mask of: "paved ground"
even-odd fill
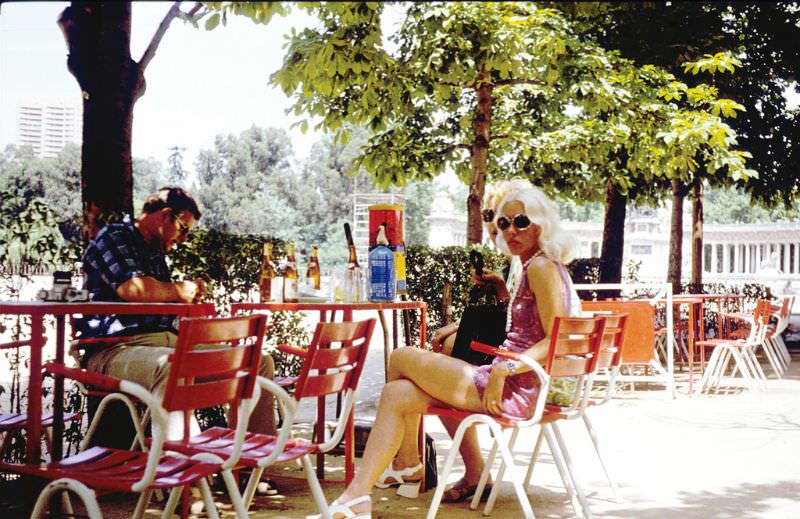
[[[661,387],[639,384],[635,391],[623,390],[609,406],[592,410],[595,425],[605,442],[625,502],[615,503],[581,423],[566,423],[562,429],[578,466],[595,517],[642,519],[683,518],[800,519],[800,351],[795,350],[795,361],[783,380],[770,379],[768,390],[758,393],[738,390],[709,396],[688,397],[685,378],[680,381],[677,399],[668,398]],[[558,518],[575,516],[547,451],[537,465],[529,493],[537,518]],[[272,498],[260,497],[253,505],[251,518],[299,519],[316,512],[304,480],[277,478],[283,495]],[[374,518],[424,518],[432,491],[414,501],[395,496],[392,490],[373,491]],[[359,395],[357,416],[370,415],[382,383],[383,371],[382,349],[378,343],[371,350]],[[508,480],[502,481],[501,494],[492,517],[517,518],[521,513]],[[106,517],[127,518],[134,501],[123,498],[104,498],[101,504]],[[450,441],[437,419],[428,419],[425,426],[435,438],[441,466]],[[466,505],[444,505],[438,517],[482,517],[478,511],[470,511]],[[532,431],[519,439],[515,455],[521,464],[527,461],[535,439]],[[341,458],[333,457],[328,478],[341,478]],[[335,499],[342,487],[337,483],[323,485],[329,500]],[[295,469],[280,474],[301,476]],[[147,517],[157,517],[155,508]],[[225,507],[226,516],[231,516],[229,507]],[[460,477],[457,470],[451,481]]]

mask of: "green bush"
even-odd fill
[[[255,235],[231,234],[213,230],[197,230],[182,246],[177,248],[170,256],[175,274],[182,279],[204,279],[208,285],[207,299],[214,304],[219,313],[227,312],[231,303],[256,302],[258,297],[257,286],[264,242],[270,241],[273,245],[273,255],[277,258],[285,254],[286,245],[283,241]],[[308,331],[302,326],[302,315],[294,312],[275,312],[270,315],[270,329],[265,345],[265,352],[274,358],[277,375],[292,376],[298,374],[301,363],[298,358],[277,351],[277,344],[286,343],[301,346],[306,344],[310,338]]]

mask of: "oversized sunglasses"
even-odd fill
[[[500,230],[505,231],[513,224],[515,228],[519,230],[523,230],[529,227],[532,223],[530,219],[527,215],[523,214],[516,214],[513,218],[509,219],[508,217],[504,216],[499,217],[496,221],[496,225]]]
[[[495,215],[494,210],[490,208],[486,208],[481,211],[481,214],[483,222],[488,223],[493,221]]]

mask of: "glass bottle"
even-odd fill
[[[289,242],[287,246],[287,252],[286,265],[284,274],[283,297],[283,302],[298,302],[298,273],[297,264],[295,258],[295,246],[293,242]]]
[[[263,255],[259,279],[259,294],[261,302],[268,302],[273,300],[272,288],[273,280],[276,276],[276,272],[272,258],[272,245],[269,241],[263,244]]]
[[[311,249],[311,253],[306,273],[307,285],[314,290],[320,290],[321,274],[318,258],[318,248],[316,245],[312,245]]]
[[[349,302],[358,302],[362,300],[361,286],[362,282],[362,274],[357,257],[357,252],[354,243],[349,223],[345,223],[344,225],[348,248],[349,255],[347,265],[345,271],[345,300]]]

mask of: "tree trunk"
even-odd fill
[[[692,258],[691,293],[702,293],[703,248],[703,214],[702,185],[702,181],[696,181],[693,190],[694,191],[692,213]]]
[[[674,179],[671,181],[672,187],[672,209],[669,252],[667,282],[671,283],[673,287],[673,293],[677,294],[681,292],[682,260],[683,202],[686,193],[686,189],[679,179]]]
[[[83,226],[84,237],[91,238],[109,219],[132,210],[132,177],[131,142],[133,107],[137,90],[137,64],[130,58],[131,2],[110,2],[104,3],[74,2],[62,12],[59,23],[65,35],[69,52],[67,63],[69,69],[80,85],[83,99],[82,188]]]
[[[493,86],[490,82],[489,73],[484,70],[478,74],[476,84],[477,104],[473,124],[474,138],[471,150],[471,163],[472,175],[467,203],[467,244],[479,244],[482,240],[481,204],[484,195],[488,165],[488,160],[493,100],[492,96]]]
[[[622,263],[624,249],[624,238],[626,211],[627,197],[621,194],[617,186],[610,182],[606,185],[606,195],[605,202],[606,208],[601,252],[600,271],[600,283],[621,283]],[[619,291],[603,293],[603,297],[616,297]]]

